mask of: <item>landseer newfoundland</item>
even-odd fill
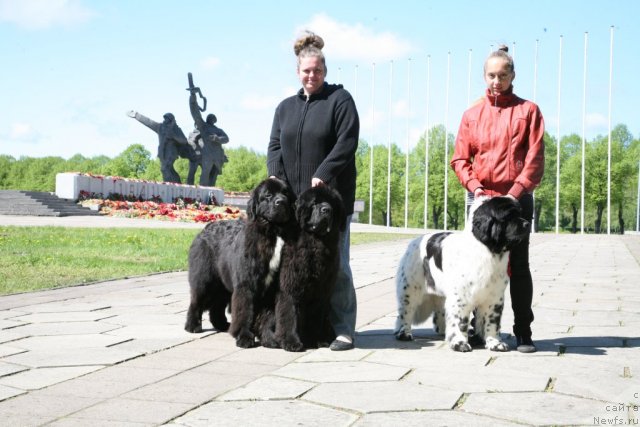
[[[451,349],[462,352],[472,351],[467,336],[471,315],[474,314],[476,331],[487,349],[495,351],[509,351],[508,345],[500,340],[499,331],[504,302],[504,293],[509,281],[508,272],[509,250],[526,236],[530,224],[522,217],[519,203],[508,197],[481,197],[473,203],[465,229],[459,233],[444,232],[415,239],[409,245],[400,262],[396,279],[398,306],[398,315],[394,334],[398,340],[413,340],[411,326],[425,321],[432,313],[436,332],[443,334],[446,329],[446,339]]]
[[[207,310],[213,327],[219,331],[228,331],[236,340],[236,345],[243,348],[252,347],[255,343],[253,330],[256,312],[261,310],[260,303],[273,286],[277,286],[282,247],[296,226],[294,209],[295,195],[284,181],[272,177],[261,182],[251,193],[247,208],[247,220],[216,221],[209,224],[194,238],[189,253],[189,270],[188,274],[191,298],[184,330],[195,333],[202,331],[202,313]],[[227,321],[225,310],[231,302],[231,326]]]
[[[301,351],[305,349],[326,346],[336,337],[329,323],[329,303],[339,269],[339,236],[346,226],[346,213],[340,194],[328,186],[323,185],[311,188],[302,193],[296,201],[296,216],[299,229],[297,238],[286,242],[283,247],[279,285],[275,295],[275,302],[273,308],[268,307],[259,314],[256,328],[262,345],[271,348],[282,348],[287,351]]]

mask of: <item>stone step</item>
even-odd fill
[[[45,192],[10,190],[0,190],[0,215],[52,216],[76,216],[99,215],[98,211],[83,207],[70,200],[62,199],[51,193]]]

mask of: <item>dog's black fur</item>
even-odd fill
[[[272,177],[261,182],[252,192],[248,203],[246,220],[217,221],[209,224],[194,239],[189,252],[189,280],[191,296],[185,327],[188,332],[202,332],[202,313],[208,309],[210,320],[216,330],[229,332],[236,340],[237,347],[247,348],[254,345],[254,336],[252,329],[256,312],[260,311],[264,295],[272,288],[277,287],[281,250],[284,241],[290,240],[296,228],[294,207],[295,195],[284,181]],[[227,321],[224,310],[231,303],[231,326]]]
[[[258,321],[257,332],[264,347],[281,348],[287,351],[301,351],[305,348],[314,348],[327,345],[336,337],[329,323],[329,303],[339,270],[340,259],[339,252],[339,236],[346,226],[346,213],[341,197],[337,191],[327,186],[318,186],[309,189],[302,193],[296,202],[296,216],[299,228],[298,238],[284,245],[280,277],[280,287],[275,297],[275,310],[264,310]]]

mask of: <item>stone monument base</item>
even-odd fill
[[[157,198],[166,203],[172,203],[176,198],[200,200],[205,203],[220,205],[224,204],[224,191],[216,187],[209,187],[163,182],[147,181],[106,176],[100,176],[76,173],[57,173],[56,178],[56,189],[55,194],[60,198],[77,201],[80,197],[80,193],[83,192],[107,199],[110,194],[116,194],[126,197],[140,198],[146,200]]]

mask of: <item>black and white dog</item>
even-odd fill
[[[399,340],[413,340],[411,325],[423,323],[432,313],[436,332],[445,333],[448,344],[454,350],[463,352],[472,351],[467,336],[471,315],[475,315],[475,326],[479,336],[484,339],[486,348],[495,351],[508,351],[508,345],[500,340],[499,334],[501,317],[504,304],[504,293],[509,281],[508,271],[509,250],[529,233],[529,222],[524,219],[518,202],[508,197],[477,198],[472,206],[465,229],[459,233],[444,232],[418,238],[411,242],[401,260],[396,277],[398,308],[395,336]]]
[[[255,344],[253,328],[256,313],[260,311],[265,295],[277,289],[282,248],[285,242],[297,229],[294,210],[295,196],[289,186],[282,180],[270,178],[261,182],[252,192],[248,203],[246,220],[215,221],[209,224],[194,239],[189,252],[189,281],[191,298],[184,330],[195,332],[202,332],[202,313],[208,309],[210,320],[216,330],[229,332],[236,340],[237,346],[247,348]],[[231,326],[227,321],[225,311],[229,302],[231,306]]]

